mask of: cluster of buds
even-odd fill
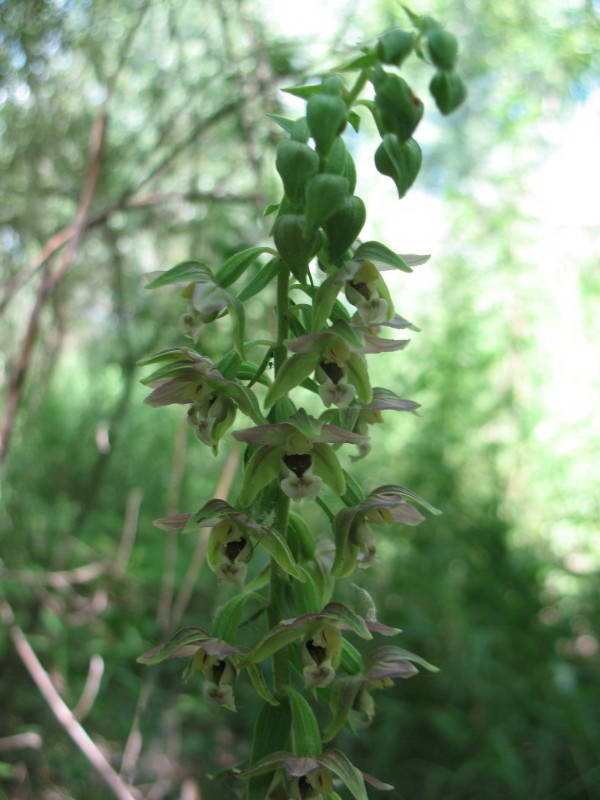
[[[149,288],[181,283],[188,308],[182,320],[185,334],[196,342],[205,326],[227,316],[232,326],[232,348],[217,364],[187,346],[164,350],[142,363],[157,366],[144,382],[153,389],[145,401],[153,406],[184,405],[198,439],[216,452],[220,441],[242,413],[253,425],[233,432],[234,438],[246,446],[238,495],[234,504],[215,498],[195,512],[175,514],[155,522],[162,529],[208,528],[206,560],[214,575],[240,589],[216,614],[210,634],[199,628],[186,628],[138,659],[147,665],[182,656],[190,657],[184,676],[202,675],[205,697],[234,712],[234,682],[244,670],[264,704],[258,718],[250,768],[230,772],[248,785],[247,800],[333,800],[335,782],[342,781],[356,800],[366,800],[366,782],[384,791],[393,788],[359,771],[338,749],[323,750],[322,741],[332,740],[345,725],[370,724],[375,714],[374,691],[391,687],[394,680],[414,677],[418,665],[435,671],[427,661],[401,647],[379,647],[363,657],[350,641],[352,635],[368,642],[376,635],[396,636],[400,631],[379,621],[371,595],[359,588],[360,613],[336,598],[336,580],[375,563],[377,525],[416,526],[425,519],[419,508],[440,513],[412,491],[396,484],[382,485],[367,494],[343,468],[338,452],[344,443],[356,446],[359,459],[369,452],[369,430],[387,410],[414,412],[418,405],[370,382],[367,356],[404,350],[409,340],[386,337],[386,330],[419,330],[397,313],[383,273],[391,269],[409,273],[430,256],[396,253],[380,242],[358,240],[367,218],[364,202],[356,195],[356,168],[342,135],[348,124],[358,131],[360,118],[353,107],[360,104],[372,113],[382,140],[375,153],[376,170],[394,180],[400,198],[410,189],[421,167],[422,153],[413,136],[424,114],[424,105],[396,70],[413,51],[437,69],[429,87],[440,110],[447,114],[461,103],[466,92],[455,70],[457,41],[434,20],[407,12],[415,30],[392,30],[336,72],[359,72],[351,89],[339,74],[328,75],[318,84],[287,90],[306,100],[306,114],[297,120],[273,117],[288,136],[277,144],[276,167],[283,184],[284,197],[265,212],[275,214],[272,232],[275,249],[258,245],[235,254],[214,271],[199,261],[186,261],[152,279]],[[271,339],[245,342],[245,303],[277,277],[277,334]],[[268,620],[267,628],[249,644],[239,632],[245,603],[258,603]],[[290,507],[290,501],[317,502],[327,521],[314,531]],[[318,418],[297,407],[289,396],[300,386],[312,393],[322,409]],[[332,716],[322,736],[305,688],[328,704]],[[261,264],[242,288],[233,286],[266,253],[271,260]],[[260,365],[247,360],[246,349],[266,347]],[[273,687],[269,687],[262,663],[273,658]],[[291,302],[291,289],[310,297],[311,304]],[[359,99],[360,91],[371,82],[375,99]]]

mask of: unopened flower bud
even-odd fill
[[[437,105],[442,114],[447,115],[456,109],[463,102],[466,97],[467,91],[463,81],[457,73],[449,71],[438,71],[431,80],[429,87]]]
[[[377,56],[381,62],[394,65],[399,66],[410,53],[413,49],[415,40],[415,33],[397,30],[391,30],[382,35],[377,45],[376,50]]]
[[[293,203],[302,203],[304,199],[305,187],[307,182],[312,176],[317,174],[319,167],[319,156],[311,147],[300,142],[285,139],[280,141],[277,147],[276,167],[283,181],[285,192]]]
[[[427,32],[427,47],[431,60],[436,67],[441,70],[452,70],[456,63],[458,52],[458,41],[454,35],[446,31],[438,25],[431,25]]]
[[[347,109],[343,100],[338,96],[325,93],[311,96],[307,103],[306,116],[311,135],[315,141],[318,151],[323,154],[327,153],[334,140],[343,130],[346,124]]]
[[[381,122],[386,131],[396,134],[400,142],[404,142],[412,135],[423,115],[424,107],[422,101],[414,94],[406,81],[398,75],[388,73],[384,73],[375,80],[375,103],[380,114]]]

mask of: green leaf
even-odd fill
[[[342,498],[343,502],[348,506],[358,505],[365,500],[365,496],[361,486],[352,475],[345,470],[343,470],[346,482],[346,491]]]
[[[372,401],[372,392],[366,360],[360,353],[351,353],[345,364],[348,381],[356,388],[358,400],[365,405]]]
[[[345,754],[338,750],[330,750],[323,754],[319,759],[320,764],[335,774],[345,785],[356,800],[368,800],[364,779],[362,774],[350,761]]]
[[[272,248],[259,246],[248,248],[238,252],[225,261],[222,265],[216,272],[214,278],[216,283],[223,288],[225,288],[236,281],[244,272],[256,259],[260,254],[267,253],[276,254]]]
[[[364,662],[361,654],[353,644],[344,637],[343,642],[342,656],[341,663],[343,668],[351,675],[355,675],[362,672],[364,668]]]
[[[233,340],[236,351],[242,360],[245,360],[245,349],[244,345],[245,339],[245,312],[242,302],[236,297],[227,292],[228,298],[227,306],[233,322]]]
[[[396,267],[406,272],[411,272],[413,271],[400,256],[381,243],[376,241],[369,241],[360,245],[354,253],[354,259],[363,259],[386,264]]]
[[[305,143],[308,141],[310,134],[305,117],[302,117],[294,120],[274,114],[267,114],[267,117],[271,118],[277,125],[288,133],[292,139]]]
[[[258,538],[259,543],[272,557],[283,571],[290,575],[300,582],[304,582],[305,576],[296,563],[291,551],[288,546],[284,538],[274,529],[270,529],[268,533],[261,534]]]
[[[268,204],[263,213],[263,216],[266,217],[279,210],[281,204],[279,203],[270,203],[272,204]]]
[[[282,91],[303,99],[307,99],[314,95],[322,92],[322,84],[316,84],[299,86],[284,88]]]
[[[259,663],[284,647],[290,644],[303,636],[306,629],[306,623],[293,621],[295,622],[280,623],[270,630],[263,638],[250,652],[247,657],[248,663]]]
[[[323,610],[323,614],[332,616],[348,629],[361,638],[368,640],[373,638],[371,633],[368,628],[364,619],[346,606],[340,603],[334,602],[328,604]]]
[[[240,364],[242,363],[239,355],[234,351],[229,351],[225,356],[218,361],[215,365],[219,372],[226,378],[236,378]]]
[[[274,382],[267,394],[264,403],[265,408],[269,408],[275,404],[278,400],[288,394],[289,391],[302,383],[315,369],[319,360],[319,352],[312,354],[296,354],[287,359],[281,367],[278,372]]]
[[[372,51],[363,54],[349,61],[335,67],[332,71],[335,72],[358,71],[373,66],[378,63],[378,59],[376,53]]]
[[[235,377],[241,380],[251,381],[246,388],[250,388],[253,384],[258,382],[267,387],[271,387],[272,381],[264,372],[269,362],[272,353],[269,349],[265,357],[266,359],[264,366],[262,364],[258,366],[252,362],[247,361],[240,363]]]
[[[315,758],[321,754],[322,746],[319,726],[311,707],[303,695],[289,686],[287,692],[290,703],[292,720],[291,725],[291,746],[294,756]]]
[[[145,286],[146,289],[153,289],[175,283],[182,283],[213,281],[213,276],[211,270],[202,262],[190,260],[178,264],[174,267],[164,272]]]
[[[246,465],[243,482],[239,496],[239,501],[242,506],[248,506],[253,500],[261,489],[278,476],[281,465],[282,449],[269,446],[262,446],[255,451]]]
[[[289,511],[287,538],[291,548],[297,558],[314,560],[315,548],[315,543],[314,536],[304,519],[297,512]]]
[[[258,665],[254,664],[247,664],[246,668],[252,684],[254,688],[261,698],[271,705],[274,706],[279,706],[279,702],[266,684],[262,671]]]
[[[245,592],[231,598],[220,610],[215,619],[213,625],[213,636],[227,641],[231,640],[240,623],[243,610],[245,604],[250,601],[258,602],[259,604],[266,605],[267,601],[259,595],[251,592]]]
[[[199,644],[210,638],[206,632],[199,628],[195,627],[186,627],[177,632],[171,639],[153,648],[137,658],[137,662],[143,664],[152,665],[157,664],[171,657],[176,657],[175,654],[183,648]]]
[[[242,303],[259,293],[277,274],[279,270],[279,266],[281,262],[279,258],[274,258],[261,268],[259,271],[238,294],[238,298]]]
[[[345,491],[345,483],[344,474],[341,466],[333,449],[329,445],[321,443],[315,443],[311,452],[313,463],[313,469],[316,475],[320,477],[335,493],[341,496]]]
[[[300,566],[298,567],[304,578],[303,584],[297,581],[291,583],[289,589],[293,599],[293,608],[296,613],[301,615],[307,613],[317,613],[321,610],[323,603],[318,590],[316,584],[308,570]]]
[[[337,735],[344,725],[364,681],[363,677],[352,677],[348,678],[344,678],[336,682],[335,687],[335,693],[330,706],[333,710],[333,715],[324,732],[324,741],[327,742],[332,740]]]

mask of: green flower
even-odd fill
[[[359,444],[363,441],[361,436],[338,427],[324,423],[309,416],[303,409],[293,415],[285,422],[263,425],[234,432],[235,438],[257,448],[247,463],[240,495],[241,506],[249,506],[260,490],[279,477],[281,489],[294,500],[314,499],[320,490],[323,481],[339,495],[345,493],[345,481],[342,469],[331,445],[345,442]]]
[[[336,554],[331,573],[338,577],[344,577],[350,574],[356,566],[366,568],[374,562],[376,551],[375,538],[370,524],[389,524],[398,523],[411,526],[419,525],[425,519],[415,506],[408,502],[407,498],[427,509],[430,513],[437,514],[442,513],[410,490],[397,485],[384,485],[376,489],[360,504],[343,509],[335,516],[334,525]]]
[[[346,786],[356,800],[367,800],[365,782],[380,790],[391,791],[394,787],[380,781],[356,768],[342,752],[336,749],[330,749],[314,757],[299,757],[290,752],[278,751],[263,758],[246,770],[233,772],[238,779],[246,780],[263,775],[274,774],[267,800],[322,800],[331,795],[333,788],[333,780],[337,778]]]
[[[183,677],[188,677],[197,672],[201,672],[204,678],[203,692],[206,698],[232,711],[236,710],[233,688],[238,672],[238,664],[242,651],[220,639],[212,637],[200,628],[188,627],[179,631],[169,640],[151,649],[137,659],[138,663],[154,665],[168,659],[187,657],[191,657]]]
[[[187,421],[194,427],[197,437],[216,452],[220,440],[233,423],[238,409],[258,423],[264,420],[253,393],[238,381],[225,378],[211,361],[186,346],[164,350],[140,362],[141,366],[160,363],[160,367],[141,382],[154,389],[144,402],[154,407],[176,404],[189,405]]]

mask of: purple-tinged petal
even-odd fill
[[[404,661],[412,662],[419,665],[432,672],[438,672],[439,669],[421,657],[405,649],[394,646],[384,646],[370,653],[366,661],[365,673],[371,680],[373,674],[378,674],[374,671],[395,668],[399,662]],[[404,669],[404,667],[399,667],[399,669]]]
[[[376,620],[367,620],[366,623],[367,627],[371,632],[378,633],[385,636],[394,636],[402,632],[399,628],[388,626]]]
[[[326,333],[309,333],[293,339],[289,339],[284,341],[285,346],[291,351],[295,353],[313,353],[320,350],[327,345],[330,336]]]
[[[395,521],[405,525],[414,526],[418,525],[426,519],[415,507],[403,501],[391,509],[390,510]]]
[[[360,353],[371,354],[390,352],[393,352],[405,349],[410,342],[410,339],[400,340],[386,339],[369,334],[364,334],[365,345],[358,349]]]
[[[395,314],[390,320],[384,321],[378,324],[382,326],[389,327],[396,329],[410,329],[419,333],[420,329],[418,327],[411,323],[407,320],[399,315]]]
[[[238,648],[233,646],[222,640],[217,638],[208,638],[199,645],[199,647],[210,656],[217,656],[220,660],[235,654],[241,654],[243,651]]]
[[[273,446],[283,445],[290,434],[294,430],[292,426],[287,423],[277,423],[273,424],[261,425],[251,428],[244,429],[234,432],[234,438],[240,441],[256,446],[264,445]]]
[[[368,405],[363,408],[376,411],[390,410],[405,411],[414,411],[421,405],[413,401],[400,398],[393,391],[376,386],[373,390],[373,401]]]
[[[190,512],[191,513],[176,513],[172,514],[167,517],[154,520],[153,524],[157,527],[163,530],[172,531],[181,530],[185,528],[194,514]]]
[[[395,678],[408,679],[418,674],[418,670],[410,661],[398,659],[400,660],[387,662],[384,664],[376,665],[369,669],[365,676],[368,681],[380,681],[387,678],[391,679]]]
[[[284,761],[283,766],[288,774],[293,777],[298,777],[305,776],[321,767],[316,759],[308,757],[290,757]]]
[[[362,772],[365,781],[374,787],[380,790],[385,791],[392,791],[394,788],[394,786],[390,784],[382,782],[369,774],[365,772]]]
[[[359,444],[364,443],[366,437],[360,435],[343,429],[337,426],[328,424],[323,424],[320,434],[314,441],[321,443],[346,443]]]
[[[184,378],[176,378],[178,379],[169,380],[162,382],[145,398],[144,402],[153,407],[159,407],[174,404],[189,404],[195,399],[197,388],[195,384]]]

